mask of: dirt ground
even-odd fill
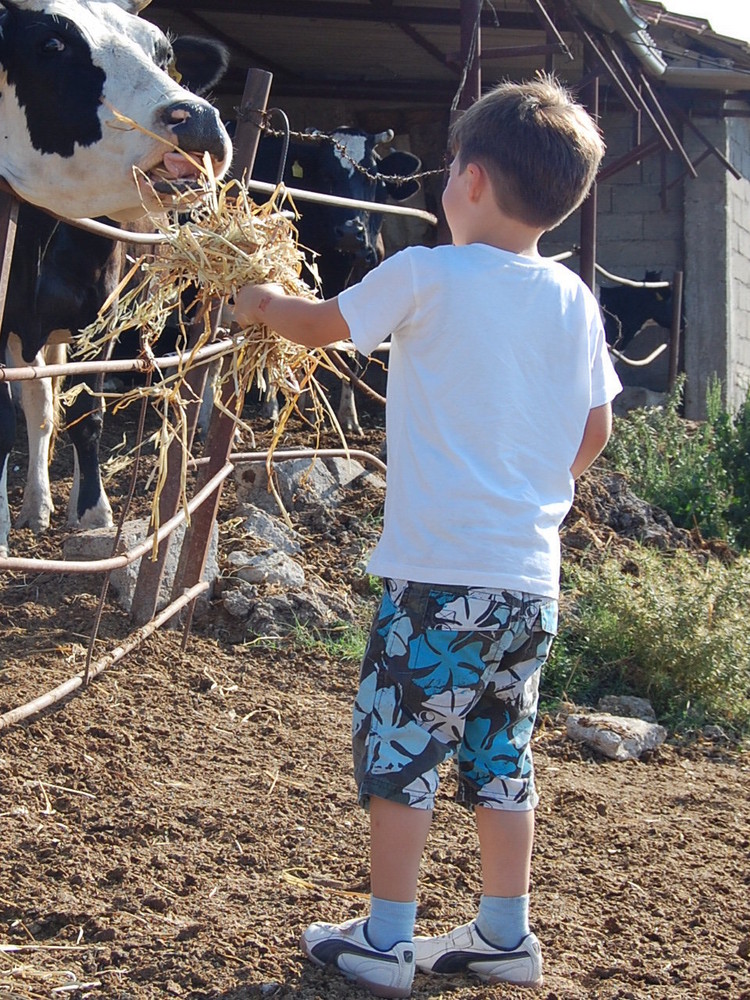
[[[342,1000],[369,996],[335,974],[316,969],[301,957],[299,932],[314,918],[341,920],[365,912],[368,892],[366,816],[356,809],[349,750],[350,705],[356,684],[357,664],[343,664],[321,645],[299,650],[280,625],[275,635],[254,636],[228,620],[218,597],[181,650],[181,632],[165,629],[68,701],[0,734],[0,999],[45,997],[190,998],[197,1000]],[[567,740],[562,717],[542,716],[533,742],[541,796],[533,874],[532,921],[544,947],[545,983],[538,995],[546,1000],[670,1000],[676,998],[750,999],[750,759],[720,739],[675,737],[640,762],[615,763]],[[4,577],[0,630],[0,714],[48,690],[80,669],[101,586],[94,578],[9,574]],[[473,819],[453,802],[454,779],[448,768],[423,866],[418,917],[420,931],[441,931],[474,915],[480,889]],[[354,497],[319,532],[304,524],[306,568],[331,590],[352,593],[365,619],[374,599],[357,593],[351,552],[360,519]],[[527,990],[417,974],[413,996],[419,1000],[528,997]],[[615,531],[590,523],[598,490],[586,485],[570,526],[571,554]],[[108,601],[101,621],[97,656],[114,647],[130,630],[126,616]],[[14,534],[16,553],[59,555],[64,530],[61,512],[45,540]],[[228,485],[221,515],[221,559],[234,539],[232,487]],[[11,503],[20,502],[20,473],[11,476]],[[383,433],[373,429],[366,443],[375,450]]]

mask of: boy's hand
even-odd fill
[[[235,297],[235,302],[233,308],[233,321],[243,328],[255,324],[262,324],[266,322],[264,314],[272,300],[279,297],[285,297],[286,293],[281,285],[270,284],[248,285],[242,287]]]
[[[325,301],[289,294],[280,285],[268,283],[259,285],[247,285],[241,288],[236,295],[231,319],[243,329],[260,323],[285,338],[309,348],[319,347],[349,338],[349,329],[340,312],[336,298]]]

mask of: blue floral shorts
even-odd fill
[[[518,592],[456,586],[451,588],[385,579],[385,592],[373,623],[361,670],[360,684],[353,711],[353,743],[355,774],[361,804],[366,805],[371,795],[423,809],[433,809],[438,782],[437,766],[450,757],[456,756],[459,782],[457,800],[471,809],[477,805],[500,809],[530,810],[537,805],[530,741],[536,717],[541,668],[549,653],[557,625],[557,601]]]

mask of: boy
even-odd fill
[[[243,325],[262,322],[292,340],[312,347],[350,338],[365,355],[391,333],[386,416],[388,467],[384,528],[368,570],[384,577],[384,594],[365,653],[354,711],[353,742],[359,801],[370,808],[372,909],[368,917],[338,925],[315,923],[302,934],[302,949],[318,965],[332,965],[379,997],[409,997],[415,968],[433,972],[472,971],[486,982],[542,983],[540,943],[528,928],[528,896],[536,796],[529,743],[536,713],[540,673],[556,630],[560,550],[558,529],[573,500],[574,480],[601,452],[611,431],[611,401],[620,387],[607,353],[597,302],[573,272],[538,255],[537,240],[582,203],[605,150],[595,123],[552,78],[545,77],[527,84],[502,84],[466,111],[451,130],[453,161],[442,202],[454,245],[408,248],[385,261],[361,282],[325,303],[294,299],[273,286],[245,287],[236,298],[235,319]],[[475,920],[442,936],[413,939],[418,868],[432,818],[439,762],[457,755],[460,801],[474,811],[480,844],[483,892]]]

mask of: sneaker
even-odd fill
[[[487,983],[509,982],[524,986],[537,987],[542,985],[542,959],[539,941],[534,934],[526,935],[514,949],[501,949],[492,945],[484,939],[473,921],[443,935],[432,937],[415,937],[414,942],[417,968],[421,971],[446,974],[470,971]]]
[[[377,950],[369,941],[366,934],[367,917],[347,921],[339,925],[317,922],[310,925],[302,934],[301,945],[303,951],[318,966],[334,966],[348,978],[367,989],[376,996],[388,998],[405,998],[410,996],[415,969],[413,944],[409,942],[399,942],[386,951]]]

